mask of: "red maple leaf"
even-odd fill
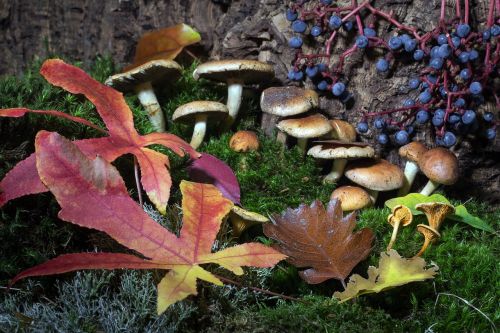
[[[53,110],[31,110],[23,108],[4,109],[0,111],[0,117],[19,117],[29,112],[47,114],[61,117],[82,123],[102,131],[109,136],[100,138],[81,140],[75,142],[85,155],[92,158],[98,155],[110,163],[121,155],[129,153],[135,155],[141,170],[141,183],[148,196],[160,212],[164,214],[170,193],[171,181],[169,170],[168,156],[145,147],[155,144],[163,145],[182,157],[185,151],[194,158],[199,156],[190,145],[175,135],[164,133],[154,133],[142,136],[138,133],[134,127],[132,112],[126,103],[121,93],[93,79],[82,70],[57,59],[52,59],[44,62],[40,71],[47,81],[68,91],[75,94],[82,94],[95,105],[108,130],[105,131],[84,119]],[[18,164],[0,181],[0,207],[10,200],[29,194],[41,193],[47,190],[40,180],[36,171],[34,153]]]

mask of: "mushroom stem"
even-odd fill
[[[431,242],[431,238],[426,236],[423,244],[420,250],[414,257],[420,257],[425,251],[428,246]]]
[[[195,125],[193,131],[192,138],[190,144],[194,149],[197,149],[203,141],[204,138],[206,133],[207,122],[207,118],[208,118],[206,114],[200,114],[195,116]]]
[[[298,148],[301,153],[301,155],[305,155],[307,147],[308,139],[306,138],[298,138],[297,140],[297,144]]]
[[[151,82],[146,82],[138,85],[135,89],[140,102],[145,109],[149,119],[155,131],[160,132],[165,132],[166,130],[165,119],[162,111],[153,89]]]
[[[438,188],[439,184],[431,180],[429,180],[425,186],[421,191],[420,194],[422,194],[428,196],[430,195]]]
[[[417,174],[419,169],[417,164],[415,162],[411,161],[407,161],[406,165],[405,166],[404,175],[403,186],[399,189],[398,193],[398,197],[404,196],[409,193],[409,192]]]
[[[396,240],[398,231],[399,230],[400,222],[398,219],[395,223],[391,238],[389,243],[387,247],[387,251],[389,251],[393,246]]]
[[[227,105],[229,112],[228,116],[225,123],[224,130],[229,130],[237,117],[241,104],[242,99],[243,81],[237,79],[233,79],[228,81],[228,94]]]
[[[375,205],[376,201],[378,197],[379,191],[368,189],[366,189],[369,194],[373,205]]]
[[[335,159],[333,162],[332,168],[330,173],[323,178],[323,183],[328,184],[332,184],[336,182],[343,174],[345,167],[347,163],[347,159]]]

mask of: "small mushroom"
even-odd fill
[[[404,174],[404,182],[403,186],[399,189],[398,196],[404,196],[409,193],[410,189],[419,170],[418,163],[420,156],[428,150],[424,144],[415,141],[403,146],[399,150],[399,154],[402,158],[407,160],[405,165]]]
[[[337,119],[329,120],[332,127],[332,131],[328,134],[332,139],[341,141],[346,142],[356,142],[356,131],[354,127],[349,123],[345,121]]]
[[[331,140],[327,141],[318,141],[319,144],[310,148],[307,154],[316,158],[333,160],[332,168],[329,174],[324,177],[323,182],[329,184],[334,183],[343,175],[344,169],[349,159],[370,158],[374,157],[375,153],[374,149],[367,144],[363,143],[344,142],[335,140]]]
[[[205,79],[227,83],[228,87],[228,94],[227,105],[229,112],[229,116],[226,121],[225,128],[229,129],[234,122],[238,114],[241,105],[243,86],[245,84],[256,84],[271,80],[274,76],[274,71],[273,66],[265,63],[253,60],[219,60],[205,63],[197,67],[193,74],[194,79],[206,78]]]
[[[145,109],[147,114],[154,129],[159,132],[165,132],[166,128],[165,118],[154,92],[153,86],[166,81],[175,81],[180,76],[182,68],[175,62],[171,60],[160,60],[152,60],[137,66],[129,66],[125,72],[114,75],[105,80],[105,84],[112,87],[117,90],[122,92],[135,91],[141,103]]]
[[[379,160],[364,160],[356,161],[348,165],[345,173],[346,177],[355,183],[362,186],[367,189],[370,194],[373,203],[375,204],[379,191],[388,191],[400,188],[403,184],[403,173],[398,166],[392,164],[385,160],[381,159]]]
[[[233,134],[229,141],[229,145],[232,150],[238,152],[242,152],[255,151],[259,149],[259,140],[255,132],[249,131],[240,130]]]
[[[418,163],[420,169],[426,176],[429,180],[425,187],[421,191],[420,193],[427,196],[431,195],[440,184],[447,185],[453,185],[458,179],[459,174],[458,165],[458,159],[453,153],[446,149],[441,147],[438,147],[427,151],[420,156]]]
[[[439,238],[440,238],[439,230],[442,223],[446,218],[449,214],[453,214],[455,212],[455,208],[451,205],[447,203],[434,202],[430,203],[422,203],[416,205],[416,209],[423,212],[426,216],[429,226],[421,224],[417,225],[417,230],[423,234],[425,238],[424,244],[416,256],[421,256],[425,251],[429,244]]]
[[[229,219],[231,223],[233,231],[233,237],[239,237],[247,229],[252,226],[261,223],[266,223],[270,221],[267,217],[257,213],[248,211],[240,207],[235,205],[231,210],[229,215]]]
[[[354,186],[343,186],[334,190],[330,196],[330,200],[336,199],[340,200],[341,204],[342,211],[351,211],[361,209],[370,206],[372,203],[369,193],[364,190],[363,188]]]
[[[331,126],[327,118],[320,114],[314,114],[304,118],[295,118],[282,120],[277,124],[277,128],[291,136],[297,138],[297,145],[300,151],[304,154],[307,147],[307,140],[310,138],[317,138],[331,131]]]
[[[411,224],[413,220],[413,216],[410,209],[403,205],[398,205],[392,208],[392,212],[388,217],[388,222],[392,225],[393,229],[392,235],[389,243],[387,247],[388,252],[393,246],[396,240],[397,234],[401,223],[403,227],[407,226]]]
[[[210,101],[194,101],[181,106],[176,109],[172,117],[174,122],[183,122],[187,123],[194,122],[194,128],[190,145],[196,150],[202,142],[206,134],[207,122],[208,118],[223,119],[227,117],[228,111],[227,107],[222,103]]]

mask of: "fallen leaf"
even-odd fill
[[[332,278],[343,281],[357,264],[368,256],[371,250],[374,237],[373,233],[370,229],[365,228],[353,233],[356,223],[356,214],[352,213],[344,217],[338,200],[330,201],[326,210],[321,202],[317,200],[309,206],[302,204],[296,209],[288,209],[280,216],[276,215],[271,219],[274,223],[268,223],[263,226],[265,235],[277,241],[276,249],[288,256],[287,260],[293,265],[299,267],[312,267],[298,273],[308,284],[316,284]]]
[[[126,68],[132,68],[140,65],[152,60],[161,59],[172,60],[187,46],[199,42],[201,38],[200,34],[187,24],[178,24],[177,25],[149,32],[142,36],[137,45],[134,59],[134,63]]]
[[[441,202],[451,204],[447,198],[439,194],[435,194],[428,196],[418,193],[411,193],[403,197],[399,197],[387,200],[384,204],[391,209],[398,205],[404,205],[411,209],[413,215],[423,215],[423,212],[415,209],[416,205],[423,203]],[[483,220],[478,217],[474,216],[469,213],[464,205],[455,206],[455,213],[447,216],[448,219],[468,224],[473,227],[479,229],[490,232],[495,232],[494,229]]]
[[[434,277],[440,267],[434,264],[429,268],[425,268],[427,265],[424,259],[417,257],[410,259],[402,258],[394,249],[387,252],[382,252],[378,268],[371,266],[368,269],[368,280],[357,274],[351,276],[344,292],[335,292],[333,296],[341,303],[364,294],[377,293],[399,286],[413,282],[426,280]]]
[[[192,294],[196,294],[196,280],[200,279],[217,284],[223,284],[218,278],[199,265],[215,263],[239,275],[243,274],[242,266],[271,267],[286,256],[260,243],[248,243],[227,248],[215,253],[211,253],[212,246],[219,230],[223,217],[227,215],[233,204],[227,199],[212,185],[183,181],[180,186],[182,194],[183,222],[179,238],[157,223],[129,196],[122,178],[116,168],[100,156],[90,160],[75,144],[56,133],[42,131],[37,134],[35,145],[36,151],[36,165],[41,180],[54,195],[61,208],[59,218],[83,227],[92,228],[106,233],[124,246],[135,251],[144,258],[133,255],[114,253],[92,253],[66,254],[21,272],[12,280],[12,284],[20,279],[32,276],[57,274],[82,269],[111,269],[124,268],[149,269],[153,268],[170,270],[158,285],[158,313],[162,313],[170,305]]]
[[[171,180],[168,168],[169,161],[167,156],[145,147],[155,144],[163,145],[182,157],[185,151],[194,158],[199,156],[190,145],[175,135],[164,133],[154,133],[143,136],[139,135],[134,126],[132,113],[121,93],[94,80],[82,70],[56,59],[52,59],[44,62],[40,71],[47,81],[72,93],[85,95],[96,107],[97,111],[106,125],[108,131],[101,130],[109,136],[94,139],[80,140],[75,142],[85,155],[92,158],[98,155],[110,163],[123,154],[134,154],[137,158],[141,171],[141,182],[145,191],[150,199],[161,213],[165,213],[166,207],[170,194]],[[24,195],[45,192],[45,188],[41,183],[36,172],[34,154],[11,169],[0,183],[0,207],[10,200]],[[77,121],[94,127],[96,126],[81,118],[69,116],[61,112],[33,110],[21,108],[0,110],[0,116],[18,117],[28,112],[49,114]],[[23,179],[21,183],[17,183],[19,179]]]
[[[218,188],[226,198],[230,199],[234,203],[240,205],[240,187],[236,176],[231,168],[224,162],[212,155],[202,152],[200,157],[192,162],[188,169],[190,179],[196,182],[212,184]]]

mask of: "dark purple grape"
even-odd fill
[[[455,124],[461,121],[461,117],[460,115],[456,113],[453,113],[449,115],[448,119],[448,123],[453,124]]]
[[[452,38],[452,43],[455,48],[458,48],[459,47],[461,43],[461,39],[459,37],[455,36],[453,37]]]
[[[432,98],[432,96],[430,92],[426,88],[426,90],[419,94],[418,99],[422,104],[425,104],[430,102]]]
[[[490,39],[491,35],[491,31],[488,29],[486,29],[482,34],[483,41],[488,41]]]
[[[416,122],[419,124],[424,124],[429,121],[430,117],[429,112],[428,112],[425,110],[419,110],[416,115]]]
[[[304,21],[300,20],[295,20],[292,24],[292,30],[297,33],[301,33],[305,32],[307,28],[307,25]]]
[[[378,143],[382,144],[380,145],[384,145],[388,144],[389,140],[389,138],[387,134],[383,133],[379,134],[378,133],[377,139]]]
[[[313,37],[317,37],[321,35],[322,31],[321,27],[317,26],[313,26],[311,29],[311,34]]]
[[[467,68],[461,70],[459,75],[463,80],[467,80],[471,78],[472,74],[470,70]]]
[[[496,136],[496,130],[493,126],[492,128],[488,128],[486,131],[486,136],[488,140],[494,140]]]
[[[439,117],[444,118],[446,112],[444,111],[446,110],[441,109],[437,109],[434,113],[434,115]]]
[[[363,35],[361,35],[357,37],[355,43],[357,47],[362,49],[367,47],[369,42],[367,37]]]
[[[437,70],[441,69],[443,65],[443,59],[439,57],[438,57],[431,59],[429,66]]]
[[[397,50],[398,49],[402,46],[402,42],[400,38],[397,36],[393,36],[389,39],[388,43],[389,47],[393,50]]]
[[[450,147],[456,144],[457,140],[456,136],[452,132],[446,131],[448,132],[445,132],[442,139],[443,141],[443,145],[447,147]]]
[[[351,31],[353,29],[354,25],[352,21],[347,21],[343,23],[343,28],[347,31]]]
[[[330,28],[335,29],[336,29],[340,28],[342,24],[342,18],[336,15],[332,15],[329,20],[329,24]]]
[[[494,114],[491,112],[485,112],[483,115],[483,117],[484,121],[490,123],[488,122],[492,122],[494,118]]]
[[[367,37],[376,37],[376,31],[374,29],[367,27],[366,26],[363,30],[364,35]]]
[[[466,63],[470,60],[470,56],[469,52],[463,51],[465,52],[461,52],[458,56],[459,59],[461,63]]]
[[[472,49],[469,53],[469,59],[470,61],[474,61],[474,60],[478,59],[479,55],[478,51],[474,49]]]
[[[404,42],[404,48],[406,52],[412,52],[416,49],[417,45],[417,44],[416,40],[412,39],[410,39]]]
[[[364,133],[368,132],[368,130],[369,128],[367,123],[363,121],[361,122],[359,122],[356,127],[358,132],[360,133]]]
[[[490,28],[491,34],[492,36],[496,37],[500,35],[500,25],[495,24]]]
[[[325,80],[321,80],[323,81],[320,81],[317,85],[318,90],[324,91],[328,89],[328,84]]]
[[[440,34],[439,36],[438,34],[437,41],[439,45],[447,44],[448,40],[447,41],[447,36],[444,34]]]
[[[444,123],[444,117],[440,117],[435,114],[432,118],[432,124],[437,127],[442,126]]]
[[[417,89],[419,87],[420,83],[420,79],[415,77],[409,80],[408,87],[411,89]]]
[[[286,14],[286,19],[289,21],[295,21],[298,17],[298,13],[295,11],[291,9],[287,9]]]
[[[476,113],[472,110],[466,110],[462,116],[462,122],[467,125],[469,125],[473,123],[476,119]]]
[[[381,72],[385,72],[388,71],[389,67],[389,65],[388,61],[383,58],[382,58],[377,61],[376,66],[377,71]]]
[[[315,76],[319,74],[319,70],[318,66],[307,66],[305,72],[306,70],[306,75],[310,78],[314,78]]]
[[[422,60],[425,54],[423,50],[418,49],[414,52],[413,56],[414,60],[418,61]]]
[[[455,107],[460,108],[464,106],[465,106],[465,100],[462,98],[457,98],[459,99],[455,100],[454,105]]]
[[[333,0],[321,0],[321,3],[325,5],[331,5],[333,2]]]
[[[406,107],[411,107],[415,105],[415,100],[411,99],[407,99],[403,102],[403,106]]]
[[[345,90],[345,84],[341,82],[338,82],[334,84],[332,88],[332,92],[335,96],[339,96],[343,94]]]
[[[294,36],[290,38],[289,42],[289,46],[292,48],[293,48],[297,49],[301,47],[303,43],[302,38],[298,36]]]
[[[446,58],[450,56],[451,52],[451,48],[448,44],[444,44],[440,46],[437,53],[438,53],[438,56],[442,58]]]
[[[469,25],[467,24],[459,24],[457,27],[457,28],[456,32],[459,37],[464,38],[469,34],[471,29]]]
[[[470,84],[469,89],[472,94],[477,95],[481,93],[482,91],[482,86],[479,82],[475,81]]]
[[[376,118],[374,121],[374,127],[380,130],[380,129],[384,129],[386,127],[386,123],[384,119],[382,118]]]
[[[405,130],[399,130],[395,135],[395,140],[398,145],[402,146],[408,143],[409,141],[409,135],[407,131]]]

